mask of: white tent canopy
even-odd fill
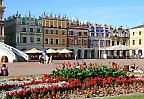
[[[46,53],[57,53],[57,51],[52,49],[48,49],[47,51],[46,49]]]
[[[59,50],[50,49],[46,50],[46,53],[71,53],[73,52],[69,50],[64,48],[65,49]]]
[[[58,53],[71,53],[73,52],[67,49],[61,49],[63,50],[58,50]]]
[[[35,48],[33,48],[24,52],[28,54],[31,53],[41,53],[43,52]]]

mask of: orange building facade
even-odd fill
[[[50,48],[57,49],[67,48],[67,32],[68,18],[67,20],[66,16],[62,17],[59,15],[58,17],[50,15],[51,16],[46,16],[43,21],[43,40],[44,44],[43,45],[44,49]]]

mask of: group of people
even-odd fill
[[[9,75],[8,68],[6,65],[6,64],[8,61],[8,57],[6,56],[2,56],[1,61],[2,65],[1,69],[0,76],[8,76]]]
[[[52,55],[48,56],[47,54],[43,54],[39,56],[39,63],[42,64],[47,64],[52,63]]]

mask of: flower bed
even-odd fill
[[[125,71],[106,67],[107,66],[87,66],[84,64],[79,66],[79,65],[75,67],[71,66],[68,64],[63,64],[62,68],[58,68],[51,74],[44,74],[40,76],[29,76],[13,78],[5,79],[1,79],[0,82],[0,94],[1,98],[5,98],[9,99],[16,98],[25,99],[23,98],[35,99],[39,98],[40,99],[49,99],[47,98],[56,99],[65,98],[67,99],[71,97],[77,97],[81,96],[90,97],[97,97],[110,96],[124,94],[128,94],[138,92],[144,92],[144,80],[142,79],[136,79],[139,78],[133,75],[131,76],[127,76]]]

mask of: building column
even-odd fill
[[[123,55],[123,50],[122,51],[121,49],[119,54],[121,58]]]
[[[144,49],[142,49],[142,53],[141,58],[143,58],[144,56]]]
[[[91,60],[91,50],[89,48],[88,52],[88,56]]]
[[[107,57],[110,57],[111,55],[110,51],[111,52],[112,51],[108,50],[107,51]]]
[[[113,56],[116,57],[117,55],[117,50],[114,50]]]
[[[84,49],[81,49],[81,57],[83,60],[84,56]]]
[[[4,37],[4,25],[2,28],[2,37]]]
[[[93,51],[95,52],[94,58],[98,58],[98,50]]]
[[[19,32],[18,38],[19,36],[19,41],[16,43],[21,43],[21,36]]]

